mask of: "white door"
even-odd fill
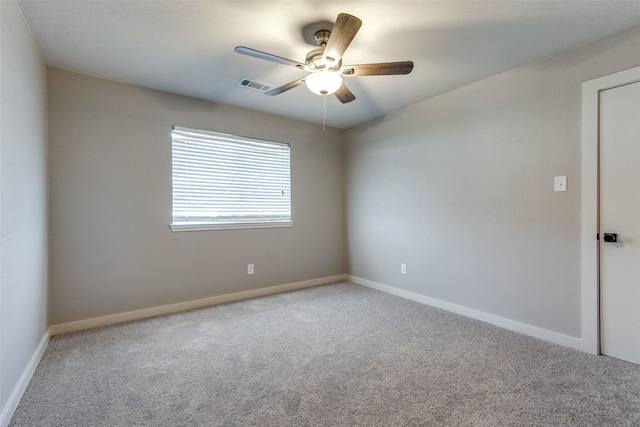
[[[640,82],[636,82],[600,92],[600,150],[599,154],[600,180],[600,222],[599,226],[600,242],[600,349],[602,354],[640,364]],[[617,242],[610,242],[613,236],[605,236],[605,233],[617,233]]]

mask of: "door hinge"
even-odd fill
[[[596,239],[599,240],[599,233],[597,233]]]

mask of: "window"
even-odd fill
[[[173,126],[172,135],[172,161],[173,215],[171,227],[172,231],[183,231],[216,229],[282,227],[291,226],[290,167],[290,148],[288,144]]]

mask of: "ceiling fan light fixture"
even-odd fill
[[[321,95],[327,95],[335,93],[342,85],[342,77],[337,73],[326,70],[321,70],[312,73],[306,77],[305,81],[308,88],[314,93]]]

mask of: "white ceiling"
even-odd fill
[[[278,87],[307,74],[298,69],[237,54],[233,50],[235,46],[242,45],[301,62],[313,46],[305,42],[302,28],[319,21],[334,21],[338,13],[345,12],[361,18],[364,24],[343,57],[344,64],[414,60],[413,73],[406,76],[363,76],[344,79],[357,99],[349,104],[340,104],[332,95],[328,101],[328,126],[344,129],[379,117],[389,112],[482,79],[589,43],[633,27],[640,26],[640,1],[405,1],[143,1],[44,1],[22,0],[19,4],[48,65],[112,80],[275,114],[313,123],[322,123],[322,98],[302,86],[274,97],[235,85],[242,76]]]

